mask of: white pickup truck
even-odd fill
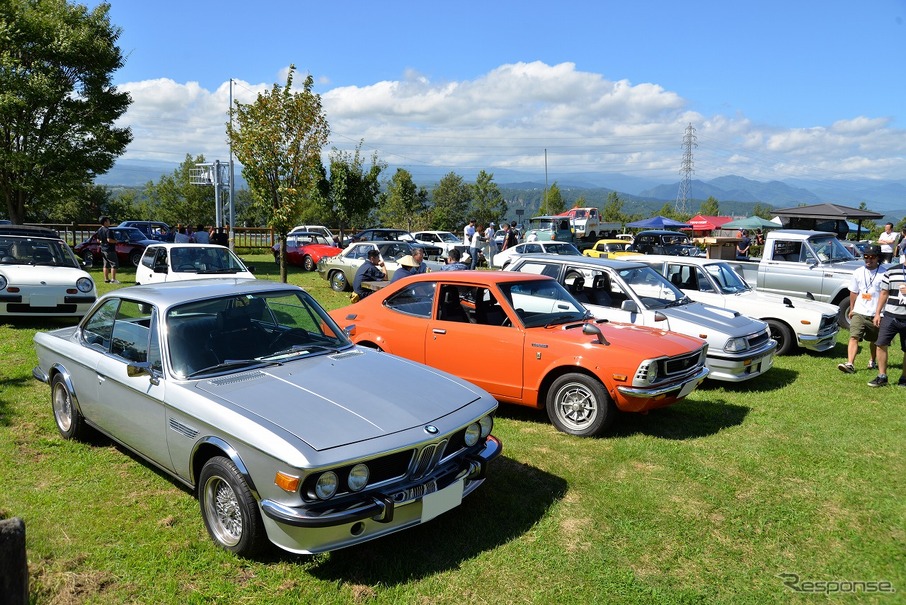
[[[807,298],[829,303],[838,306],[837,321],[841,327],[848,328],[849,288],[853,272],[864,264],[848,252],[834,234],[826,232],[801,230],[777,230],[768,232],[762,258],[748,261],[731,261],[731,265],[748,283],[760,291],[799,298]]]

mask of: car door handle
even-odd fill
[[[435,328],[431,331],[436,334],[445,334],[447,330],[439,328]]]

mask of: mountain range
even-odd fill
[[[882,181],[864,179],[816,180],[798,179],[758,181],[739,176],[724,176],[708,180],[691,180],[689,205],[692,212],[709,196],[719,200],[722,211],[743,214],[757,203],[777,208],[826,203],[857,207],[864,202],[868,209],[885,214],[886,219],[894,221],[906,215],[906,180]],[[667,182],[615,173],[566,173],[548,179],[549,184],[556,183],[568,202],[582,195],[591,204],[601,206],[609,193],[615,191],[624,199],[645,209],[656,209],[677,199],[679,182]],[[138,160],[120,160],[109,172],[96,178],[98,184],[109,186],[138,187],[173,173],[179,164]],[[545,182],[535,174],[503,169],[490,171],[507,199],[537,200],[545,189]],[[400,166],[410,172],[416,183],[429,189],[435,185],[437,170],[416,166]],[[477,172],[451,170],[468,182],[476,178]],[[237,168],[236,189],[246,187]],[[398,167],[390,165],[384,174],[392,175]]]

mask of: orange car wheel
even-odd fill
[[[565,433],[583,437],[600,435],[610,427],[617,412],[615,404],[597,379],[580,373],[568,373],[555,380],[548,391],[546,405],[548,416],[556,428]]]

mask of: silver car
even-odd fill
[[[584,257],[555,257],[535,254],[522,257],[511,264],[508,270],[547,275],[560,281],[596,318],[664,329],[704,339],[708,342],[707,366],[712,380],[739,382],[761,375],[772,367],[777,342],[771,339],[767,324],[734,311],[693,301],[655,270],[643,263]]]
[[[262,280],[214,279],[121,288],[102,297],[78,325],[34,335],[39,362],[32,375],[50,385],[53,414],[60,434],[68,440],[83,437],[90,428],[100,431],[194,490],[209,534],[217,545],[246,557],[260,553],[269,542],[294,553],[316,553],[349,546],[419,524],[453,508],[484,481],[488,463],[502,452],[500,443],[491,433],[497,402],[486,391],[448,374],[385,353],[355,346],[312,297],[299,287]]]

